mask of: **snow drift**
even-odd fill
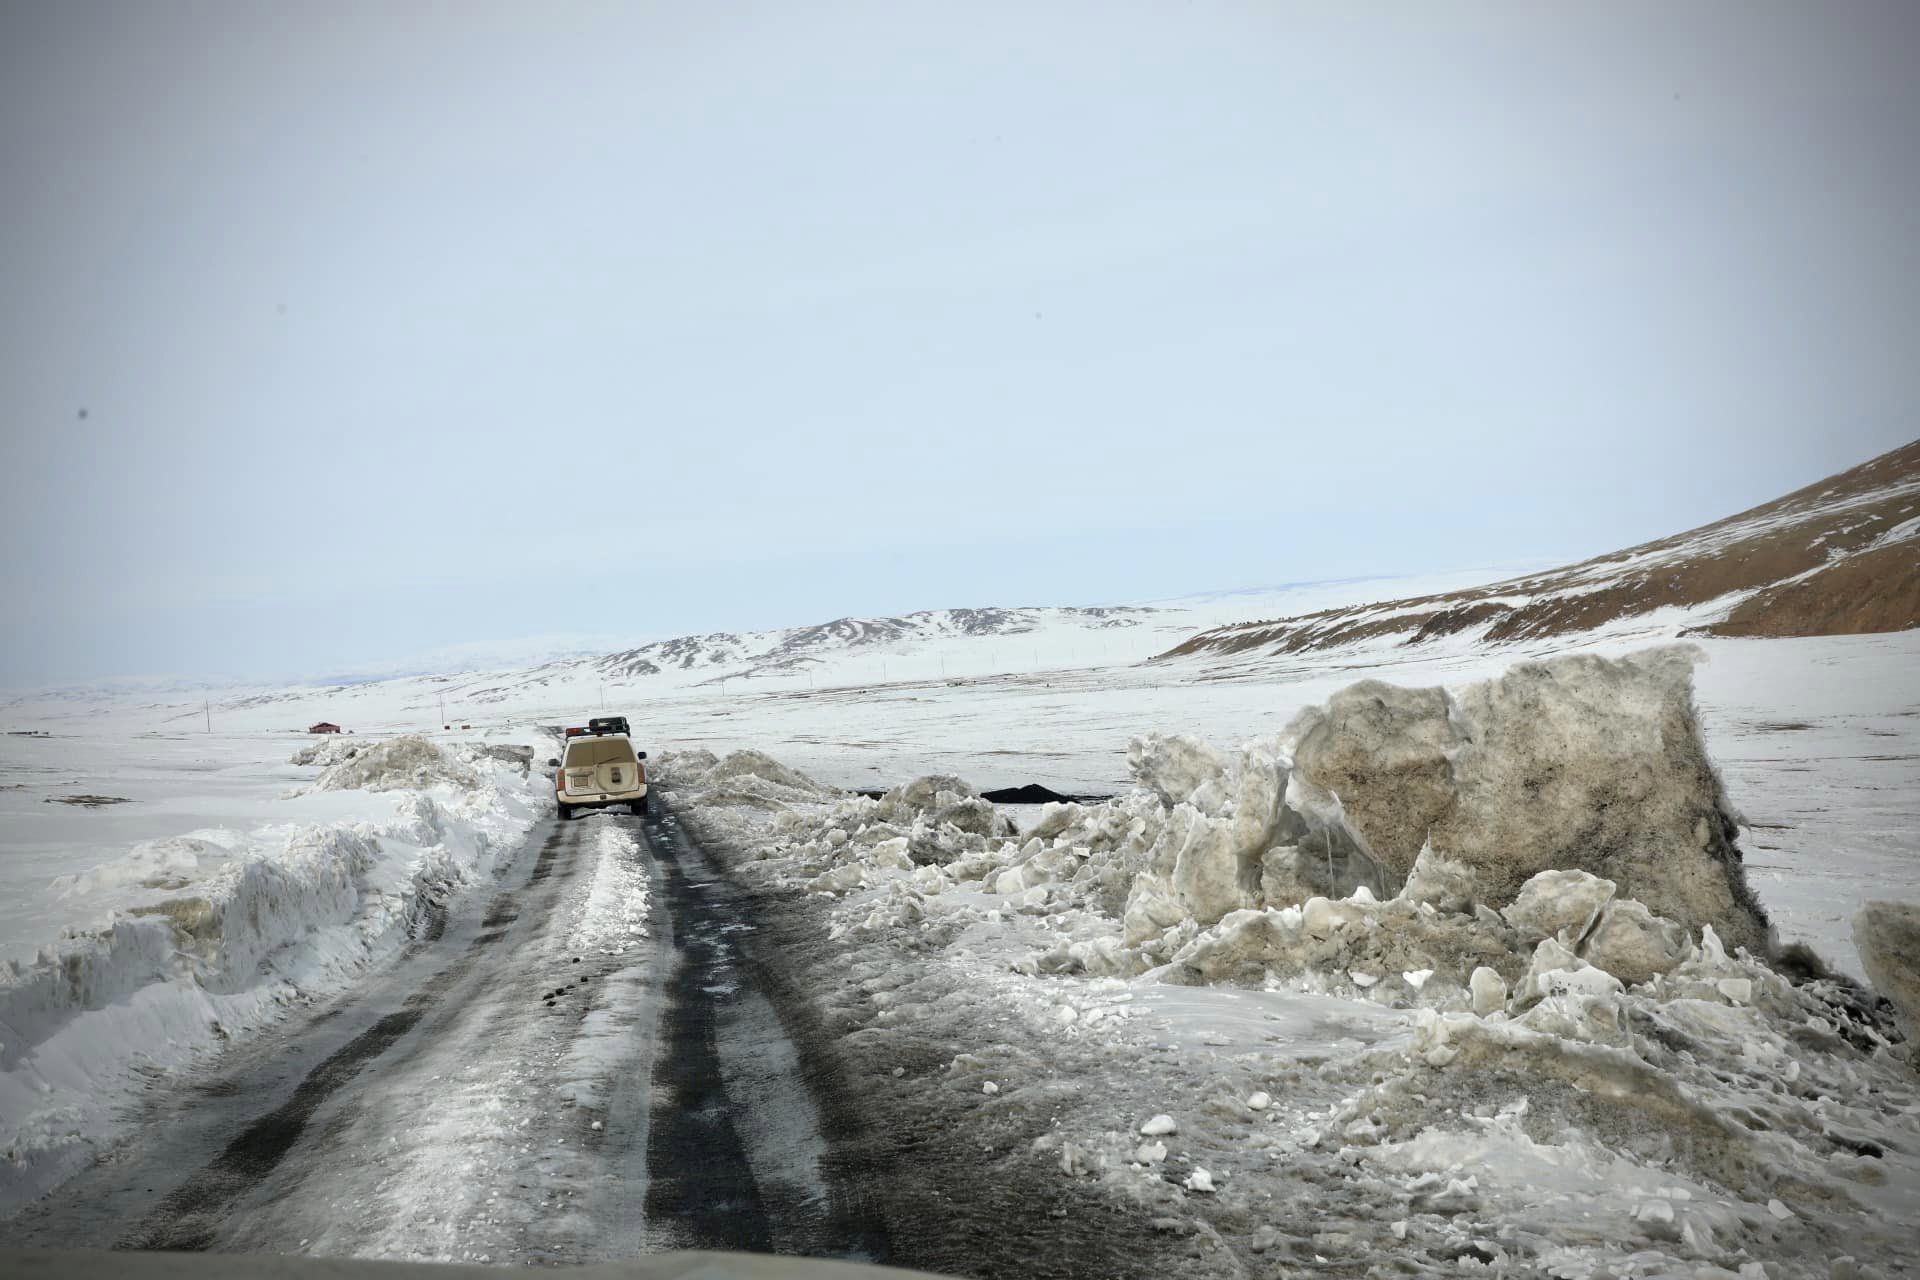
[[[418,936],[449,895],[485,876],[536,819],[545,788],[479,748],[446,749],[418,737],[376,743],[329,743],[294,758],[325,766],[312,789],[395,791],[386,821],[264,826],[251,832],[211,831],[140,843],[125,856],[57,886],[72,892],[129,884],[165,894],[115,912],[97,928],[71,931],[29,963],[0,968],[0,1213],[10,1210],[75,1167],[116,1131],[115,1109],[148,1077],[191,1064],[197,1056],[270,1021],[300,1002],[338,990]]]
[[[1254,1272],[1276,1260],[1392,1258],[1409,1273],[1450,1274],[1466,1262],[1534,1274],[1749,1274],[1822,1275],[1842,1252],[1883,1262],[1909,1257],[1900,1225],[1920,1208],[1920,1112],[1910,1044],[1873,998],[1825,976],[1792,981],[1767,963],[1767,923],[1741,874],[1733,817],[1691,711],[1689,653],[1670,649],[1613,661],[1583,658],[1528,665],[1457,693],[1360,684],[1296,720],[1289,734],[1226,751],[1189,737],[1146,735],[1128,751],[1137,789],[1104,804],[1050,803],[1025,833],[957,819],[972,788],[954,777],[917,778],[875,801],[782,774],[791,802],[729,806],[721,801],[751,759],[708,789],[716,761],[670,772],[670,787],[709,834],[740,849],[742,874],[820,905],[823,937],[842,956],[818,976],[825,991],[844,968],[848,1050],[879,1069],[941,1055],[971,1125],[1032,1112],[994,1139],[1218,1245]],[[1861,949],[1896,1002],[1913,992],[1913,914],[1884,908],[1861,919]],[[1330,1029],[1311,1050],[1270,1050],[1287,1021]],[[1318,1207],[1290,1242],[1271,1205],[1298,1200]],[[1201,1011],[1191,1032],[1175,1014],[1132,1030],[1145,1005]],[[1140,1141],[1147,1116],[1178,1128],[1179,1146]],[[1326,1003],[1400,1020],[1397,1035]],[[1267,1009],[1250,1041],[1234,1039],[1249,1009]],[[1138,1119],[1116,1124],[1122,1095]]]
[[[1728,944],[1765,950],[1766,917],[1745,883],[1730,810],[1691,711],[1689,650],[1670,648],[1616,660],[1582,656],[1523,666],[1457,694],[1363,682],[1300,716],[1286,736],[1223,752],[1192,737],[1149,735],[1133,741],[1128,759],[1139,789],[1103,805],[1049,804],[1025,841],[1010,841],[968,784],[950,777],[919,778],[878,799],[842,799],[823,834],[801,848],[824,884],[846,888],[933,866],[916,884],[978,880],[1025,910],[1070,904],[1119,918],[1119,937],[1085,941],[1057,963],[1127,973],[1178,960],[1210,979],[1258,961],[1285,970],[1393,966],[1436,970],[1463,990],[1474,966],[1545,938],[1608,961],[1626,981],[1643,981],[1677,962],[1682,937],[1711,926]],[[726,804],[737,794],[780,809],[832,793],[753,752],[672,776],[696,787],[703,802]],[[1360,909],[1387,913],[1365,931],[1327,935]],[[1362,933],[1381,938],[1384,949],[1358,946]]]
[[[1909,1039],[1920,1041],[1920,906],[1911,903],[1871,902],[1859,913],[1854,922],[1854,937],[1867,975],[1877,989],[1895,1006]]]
[[[443,784],[470,791],[480,786],[480,780],[471,764],[461,761],[435,743],[420,736],[409,735],[360,746],[349,746],[336,755],[319,757],[328,766],[313,785],[315,790],[352,790],[385,791],[405,789],[419,790]],[[296,763],[307,753],[302,752],[293,757]]]
[[[1617,659],[1578,654],[1518,665],[1503,676],[1453,694],[1441,689],[1402,689],[1369,680],[1335,695],[1324,708],[1304,712],[1291,727],[1297,776],[1337,796],[1349,818],[1389,870],[1404,876],[1425,843],[1472,867],[1486,893],[1503,899],[1540,870],[1580,868],[1605,877],[1653,910],[1696,930],[1710,924],[1731,943],[1761,950],[1769,941],[1766,916],[1748,886],[1735,841],[1738,822],[1706,753],[1692,699],[1691,668],[1698,650],[1673,645]]]

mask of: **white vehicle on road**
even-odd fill
[[[644,764],[646,752],[636,752],[627,733],[627,726],[623,717],[591,721],[586,729],[569,729],[563,758],[550,759],[549,766],[555,768],[556,807],[561,820],[570,819],[577,810],[627,805],[635,816],[648,813],[648,782]]]

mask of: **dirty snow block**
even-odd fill
[[[909,827],[922,818],[933,827],[949,824],[966,834],[987,837],[1014,835],[1014,824],[980,796],[976,788],[965,780],[951,775],[925,775],[896,786],[883,795],[876,806],[875,815],[879,820]]]
[[[297,750],[288,761],[295,766],[329,766],[357,755],[363,744],[353,740],[344,740],[337,736],[326,736]]]
[[[356,790],[378,791],[427,788],[442,784],[473,791],[481,785],[480,777],[435,743],[414,734],[362,746],[357,752],[330,765],[311,786],[313,791]]]
[[[1140,785],[1149,789],[1169,808],[1191,798],[1202,785],[1226,772],[1229,766],[1228,756],[1194,736],[1149,734],[1131,741],[1128,750],[1129,772]]]
[[[514,744],[478,744],[478,752],[481,757],[508,765],[524,775],[531,771],[535,753],[531,746]]]
[[[1333,694],[1325,708],[1308,708],[1289,726],[1296,772],[1316,786],[1337,795],[1350,822],[1364,833],[1372,850],[1402,876],[1408,874],[1427,837],[1458,805],[1458,787],[1450,757],[1464,745],[1447,692],[1438,688],[1405,688],[1367,679]],[[1449,841],[1435,840],[1436,847],[1454,853]]]
[[[1517,1007],[1525,1008],[1552,994],[1574,991],[1590,994],[1616,994],[1623,988],[1618,979],[1588,964],[1555,938],[1549,937],[1540,942],[1527,971],[1512,993]]]
[[[1297,924],[1284,913],[1269,909],[1235,911],[1182,948],[1174,958],[1174,975],[1196,985],[1230,984],[1248,986],[1259,986],[1275,964],[1297,972],[1302,947]]]
[[[1103,859],[1102,871],[1113,872],[1113,890],[1126,886],[1121,911],[1128,945],[1136,945],[1185,923],[1204,929],[1237,910],[1296,905],[1317,894],[1344,898],[1362,886],[1378,894],[1390,891],[1386,874],[1342,816],[1338,799],[1310,786],[1296,787],[1278,739],[1255,740],[1231,752],[1220,752],[1191,737],[1148,735],[1131,741],[1128,760],[1140,789],[1107,810],[1107,820],[1081,823],[1058,837],[1117,855]]]
[[[1868,978],[1878,992],[1893,1003],[1909,1041],[1920,1042],[1920,905],[1880,901],[1870,903],[1854,918],[1853,938]]]
[[[1569,946],[1578,947],[1605,907],[1614,897],[1616,887],[1613,882],[1582,871],[1542,871],[1530,878],[1510,905],[1500,913],[1515,928],[1543,936],[1557,938]]]
[[[1580,952],[1583,959],[1629,985],[1637,985],[1672,970],[1684,959],[1691,947],[1685,930],[1674,922],[1652,914],[1642,903],[1627,898],[1607,904]]]
[[[696,785],[701,800],[706,803],[758,808],[778,812],[796,804],[820,803],[842,798],[844,793],[835,788],[823,785],[757,750],[746,749],[730,753],[700,774]],[[682,775],[675,773],[675,780],[679,783]]]
[[[1505,1008],[1508,995],[1507,984],[1497,971],[1489,967],[1481,966],[1474,969],[1469,982],[1472,1011],[1482,1017]]]
[[[1251,745],[1228,757],[1190,739],[1150,736],[1132,741],[1129,754],[1139,780],[1164,797],[1189,784],[1193,788],[1166,813],[1130,889],[1124,913],[1129,944],[1190,918],[1204,928],[1234,911],[1262,906],[1262,857],[1290,828],[1305,831],[1304,825],[1285,808],[1287,772],[1274,748]]]
[[[1427,904],[1442,912],[1469,913],[1476,898],[1476,879],[1472,867],[1437,852],[1429,845],[1422,845],[1398,897],[1411,902]]]
[[[701,787],[710,789],[738,779],[754,778],[794,792],[803,793],[817,799],[836,799],[843,794],[835,788],[825,786],[757,750],[746,749],[730,753],[709,768],[701,778]]]
[[[659,752],[649,763],[649,773],[654,780],[667,785],[694,786],[719,763],[719,757],[703,747]]]
[[[1405,689],[1365,681],[1302,713],[1290,727],[1295,775],[1339,796],[1347,819],[1391,872],[1407,875],[1424,843],[1474,869],[1482,895],[1496,901],[1516,893],[1533,874],[1550,869],[1581,869],[1615,881],[1619,893],[1692,930],[1711,923],[1730,943],[1762,951],[1770,940],[1766,917],[1747,884],[1735,838],[1737,823],[1702,741],[1692,697],[1693,646],[1667,646],[1616,659],[1581,654],[1516,665],[1503,676],[1451,694],[1441,689]]]

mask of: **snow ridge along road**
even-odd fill
[[[4,1228],[6,1245],[207,1250],[467,1261],[590,1262],[679,1247],[742,1248],[879,1260],[887,1254],[882,1231],[833,1190],[832,1155],[774,992],[755,980],[766,960],[745,961],[739,944],[752,930],[743,898],[712,874],[669,812],[644,820],[606,815],[539,825],[502,873],[499,893],[478,895],[432,923],[394,969],[310,1018],[235,1048],[205,1076],[149,1104],[135,1137]]]

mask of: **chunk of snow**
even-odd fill
[[[1205,1167],[1196,1167],[1188,1176],[1184,1184],[1189,1190],[1201,1193],[1214,1193],[1216,1189],[1214,1183],[1213,1175]]]
[[[997,1083],[992,1081],[985,1081],[982,1085],[982,1092],[987,1095],[996,1095],[999,1091],[999,1087]]]
[[[1470,910],[1476,895],[1476,878],[1472,866],[1435,851],[1429,842],[1423,842],[1399,895],[1402,899],[1429,905],[1441,912],[1462,913]]]
[[[1615,882],[1578,870],[1551,870],[1540,872],[1526,881],[1512,903],[1500,913],[1515,928],[1561,940],[1569,946],[1580,946],[1604,907],[1615,897]]]
[[[1608,902],[1579,952],[1582,958],[1630,985],[1637,985],[1672,970],[1691,949],[1684,929],[1678,923],[1656,916],[1642,904],[1627,898]]]
[[[1588,965],[1556,938],[1548,937],[1538,943],[1528,970],[1514,991],[1515,1002],[1524,1007],[1550,995],[1576,993],[1597,996],[1614,994],[1623,989],[1622,984],[1610,974]]]
[[[483,783],[476,771],[459,762],[439,744],[413,734],[364,745],[328,767],[312,785],[313,791],[426,789],[438,785],[450,785],[464,791],[477,790]]]
[[[1254,1111],[1265,1111],[1271,1104],[1272,1100],[1270,1095],[1264,1091],[1256,1091],[1247,1100],[1247,1106]]]
[[[1920,1042],[1920,905],[1883,901],[1870,902],[1854,918],[1852,933],[1866,975],[1877,991],[1895,1006],[1910,1043]]]
[[[1133,1157],[1136,1162],[1149,1165],[1159,1163],[1167,1157],[1167,1146],[1162,1142],[1140,1143],[1134,1150]]]
[[[1138,1131],[1142,1136],[1155,1137],[1174,1134],[1177,1130],[1177,1125],[1171,1116],[1166,1114],[1156,1114],[1141,1125]]]
[[[1472,1011],[1482,1017],[1505,1008],[1507,997],[1507,984],[1497,971],[1484,965],[1475,968],[1469,980]]]
[[[1691,646],[1667,646],[1614,658],[1585,653],[1514,665],[1502,676],[1460,690],[1406,689],[1371,680],[1344,689],[1291,722],[1293,781],[1339,795],[1344,817],[1390,874],[1407,876],[1426,841],[1474,869],[1481,894],[1503,898],[1544,867],[1604,873],[1626,895],[1691,929],[1711,922],[1736,944],[1758,951],[1767,943],[1768,922],[1749,886],[1735,842],[1738,822],[1702,740],[1692,694],[1692,667],[1701,651]]]

